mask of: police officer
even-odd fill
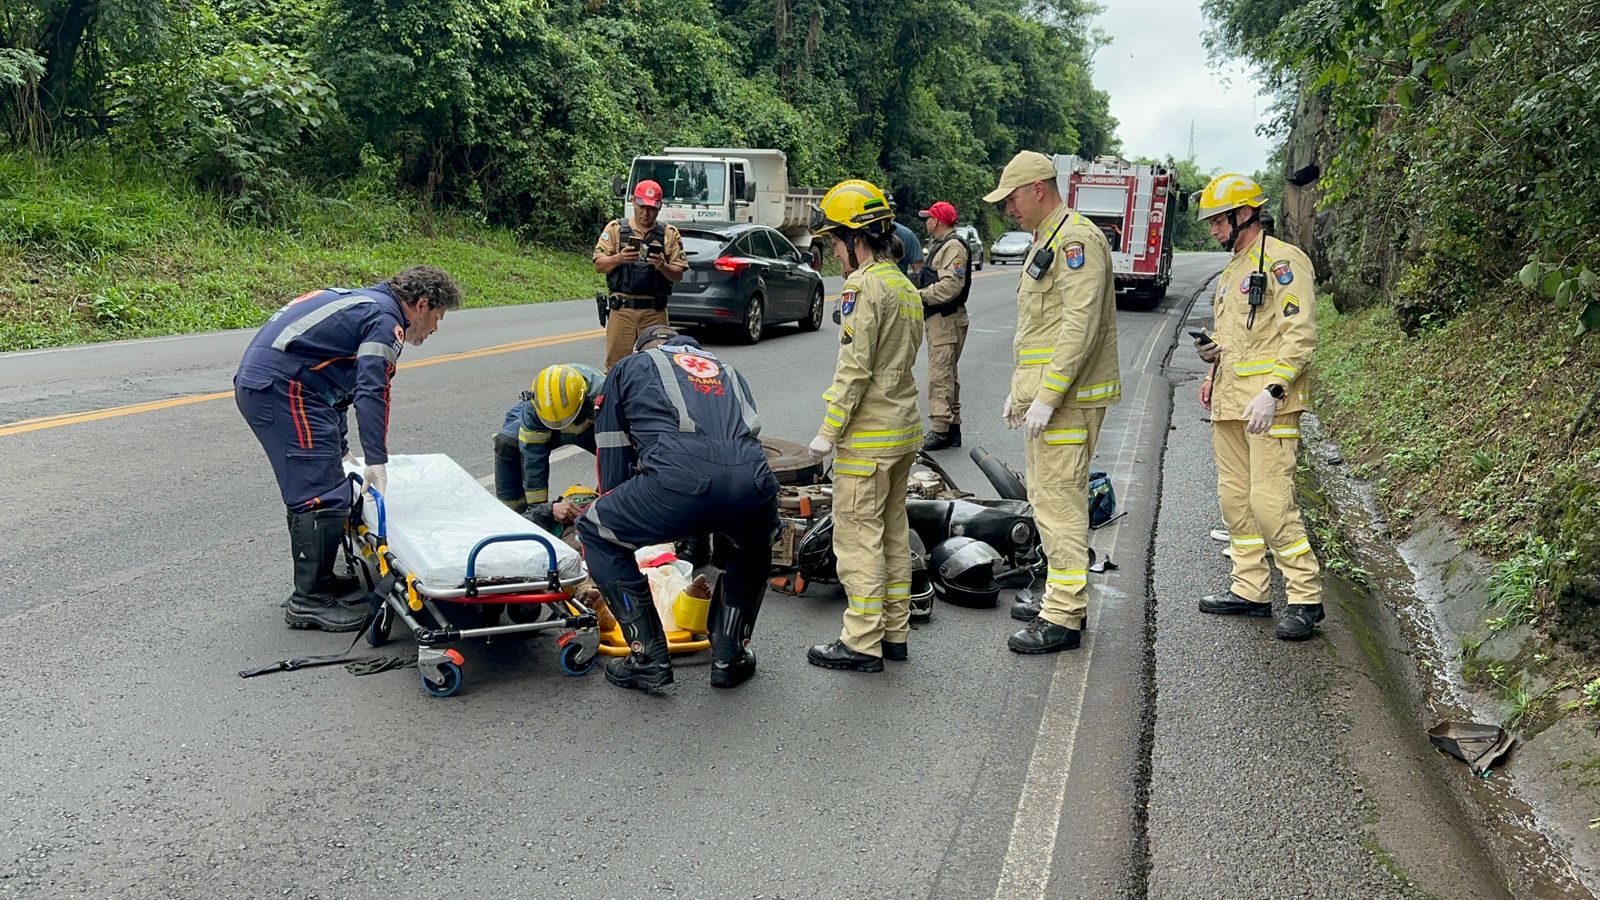
[[[748,645],[766,590],[772,539],[777,526],[777,483],[759,439],[760,425],[753,397],[742,376],[691,339],[664,329],[641,334],[640,351],[620,361],[608,374],[604,392],[597,402],[597,464],[601,495],[577,520],[589,572],[632,649],[630,655],[607,663],[606,679],[622,688],[655,689],[674,682],[665,632],[633,552],[638,548],[703,532],[715,533],[727,552],[726,570],[713,588],[709,624],[712,646],[711,686],[731,689],[753,676],[757,662]]]
[[[593,248],[594,271],[606,275],[609,312],[606,319],[606,370],[628,354],[641,330],[651,325],[668,323],[667,310],[673,284],[681,280],[688,267],[687,259],[677,227],[657,221],[664,194],[659,183],[643,179],[633,191],[632,217],[629,221],[613,220],[606,225]]]
[[[923,448],[931,451],[962,447],[958,364],[970,322],[965,307],[970,291],[972,277],[969,246],[954,231],[958,211],[947,201],[938,201],[920,213],[933,240],[927,253],[930,263],[920,270],[916,279],[923,302],[928,346],[928,403],[930,424]]]
[[[1010,426],[1025,429],[1026,481],[1047,562],[1047,578],[1038,616],[1007,640],[1011,650],[1029,655],[1078,648],[1086,622],[1087,600],[1089,464],[1107,408],[1118,401],[1121,392],[1115,319],[1115,297],[1109,243],[1093,222],[1068,207],[1061,199],[1051,158],[1023,150],[1006,165],[997,188],[983,199],[1004,204],[1006,213],[1034,236],[1019,289],[1014,372],[1002,415]]]
[[[339,603],[333,568],[353,497],[340,460],[348,451],[344,409],[355,406],[366,464],[365,481],[382,492],[386,487],[387,433],[390,416],[390,385],[403,344],[421,345],[436,329],[447,311],[459,307],[462,293],[447,273],[430,266],[409,268],[385,282],[363,289],[334,288],[307,293],[277,311],[250,341],[234,380],[237,406],[268,455],[285,505],[294,567],[294,588],[284,617],[291,627],[349,632],[362,626],[365,609]]]
[[[1198,217],[1209,224],[1211,236],[1234,255],[1217,280],[1212,340],[1195,342],[1202,359],[1214,365],[1215,383],[1203,387],[1202,399],[1209,400],[1220,500],[1233,558],[1229,593],[1204,597],[1198,604],[1203,613],[1270,617],[1268,550],[1285,578],[1288,605],[1276,625],[1276,636],[1287,641],[1308,639],[1324,616],[1319,569],[1299,515],[1294,486],[1300,415],[1305,408],[1310,362],[1316,343],[1313,267],[1303,251],[1266,233],[1261,212],[1267,200],[1258,182],[1239,174],[1225,174],[1213,179],[1199,195]]]
[[[834,379],[824,398],[828,405],[819,433],[808,446],[817,459],[837,447],[833,468],[833,542],[839,579],[848,597],[840,639],[810,648],[807,661],[822,667],[881,673],[884,659],[907,659],[912,565],[906,503],[908,474],[923,437],[913,368],[924,335],[922,298],[892,260],[893,220],[887,199],[879,188],[865,181],[851,179],[832,187],[812,213],[812,232],[830,238],[846,277],[841,294],[840,346]]]
[[[495,435],[496,468],[495,472],[496,496],[509,507],[540,523],[568,525],[576,521],[578,509],[561,499],[551,503],[549,491],[550,456],[561,446],[578,446],[591,453],[595,453],[593,403],[602,391],[605,376],[596,368],[576,363],[563,363],[542,368],[519,403],[508,410],[501,430]]]

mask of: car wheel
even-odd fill
[[[745,311],[739,336],[741,343],[754,345],[759,342],[763,334],[764,328],[764,305],[760,294],[751,296]]]
[[[820,329],[823,321],[825,308],[824,297],[822,290],[819,286],[814,292],[811,299],[807,317],[799,321],[800,330],[804,332],[815,332]]]

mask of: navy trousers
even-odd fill
[[[235,377],[235,402],[269,458],[286,508],[296,514],[318,509],[350,508],[353,490],[343,471],[341,460],[348,448],[345,410],[331,395],[311,389],[298,379],[276,374],[242,372]]]

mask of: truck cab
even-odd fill
[[[632,216],[632,190],[642,180],[654,180],[663,188],[663,202],[659,220],[682,228],[700,225],[752,224],[768,226],[778,231],[803,250],[810,246],[809,205],[821,196],[821,192],[789,186],[785,153],[772,149],[704,148],[669,147],[661,154],[635,157],[626,180],[619,179],[613,184],[624,203],[623,215]]]

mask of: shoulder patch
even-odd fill
[[[954,274],[958,277],[964,277],[966,270],[966,264],[963,262],[957,262],[954,267]]]
[[[848,316],[852,314],[855,308],[858,292],[855,290],[846,290],[841,293],[841,308],[843,315]]]
[[[405,331],[402,325],[396,324],[394,327],[394,348],[397,352],[403,348],[405,341]]]
[[[1080,242],[1072,242],[1065,245],[1063,249],[1063,257],[1068,268],[1073,270],[1080,269],[1084,266],[1086,259],[1084,245]]]
[[[1283,304],[1283,313],[1284,317],[1292,317],[1296,315],[1300,312],[1300,308],[1297,298],[1291,294],[1285,296]]]
[[[675,364],[693,377],[704,378],[715,378],[719,376],[721,371],[716,361],[705,356],[688,352],[677,352],[672,357]]]
[[[853,331],[854,330],[847,326],[841,329],[840,344],[847,345],[853,343]]]
[[[1281,285],[1290,285],[1294,279],[1294,276],[1290,262],[1286,260],[1280,260],[1272,265],[1270,270],[1275,280]]]

